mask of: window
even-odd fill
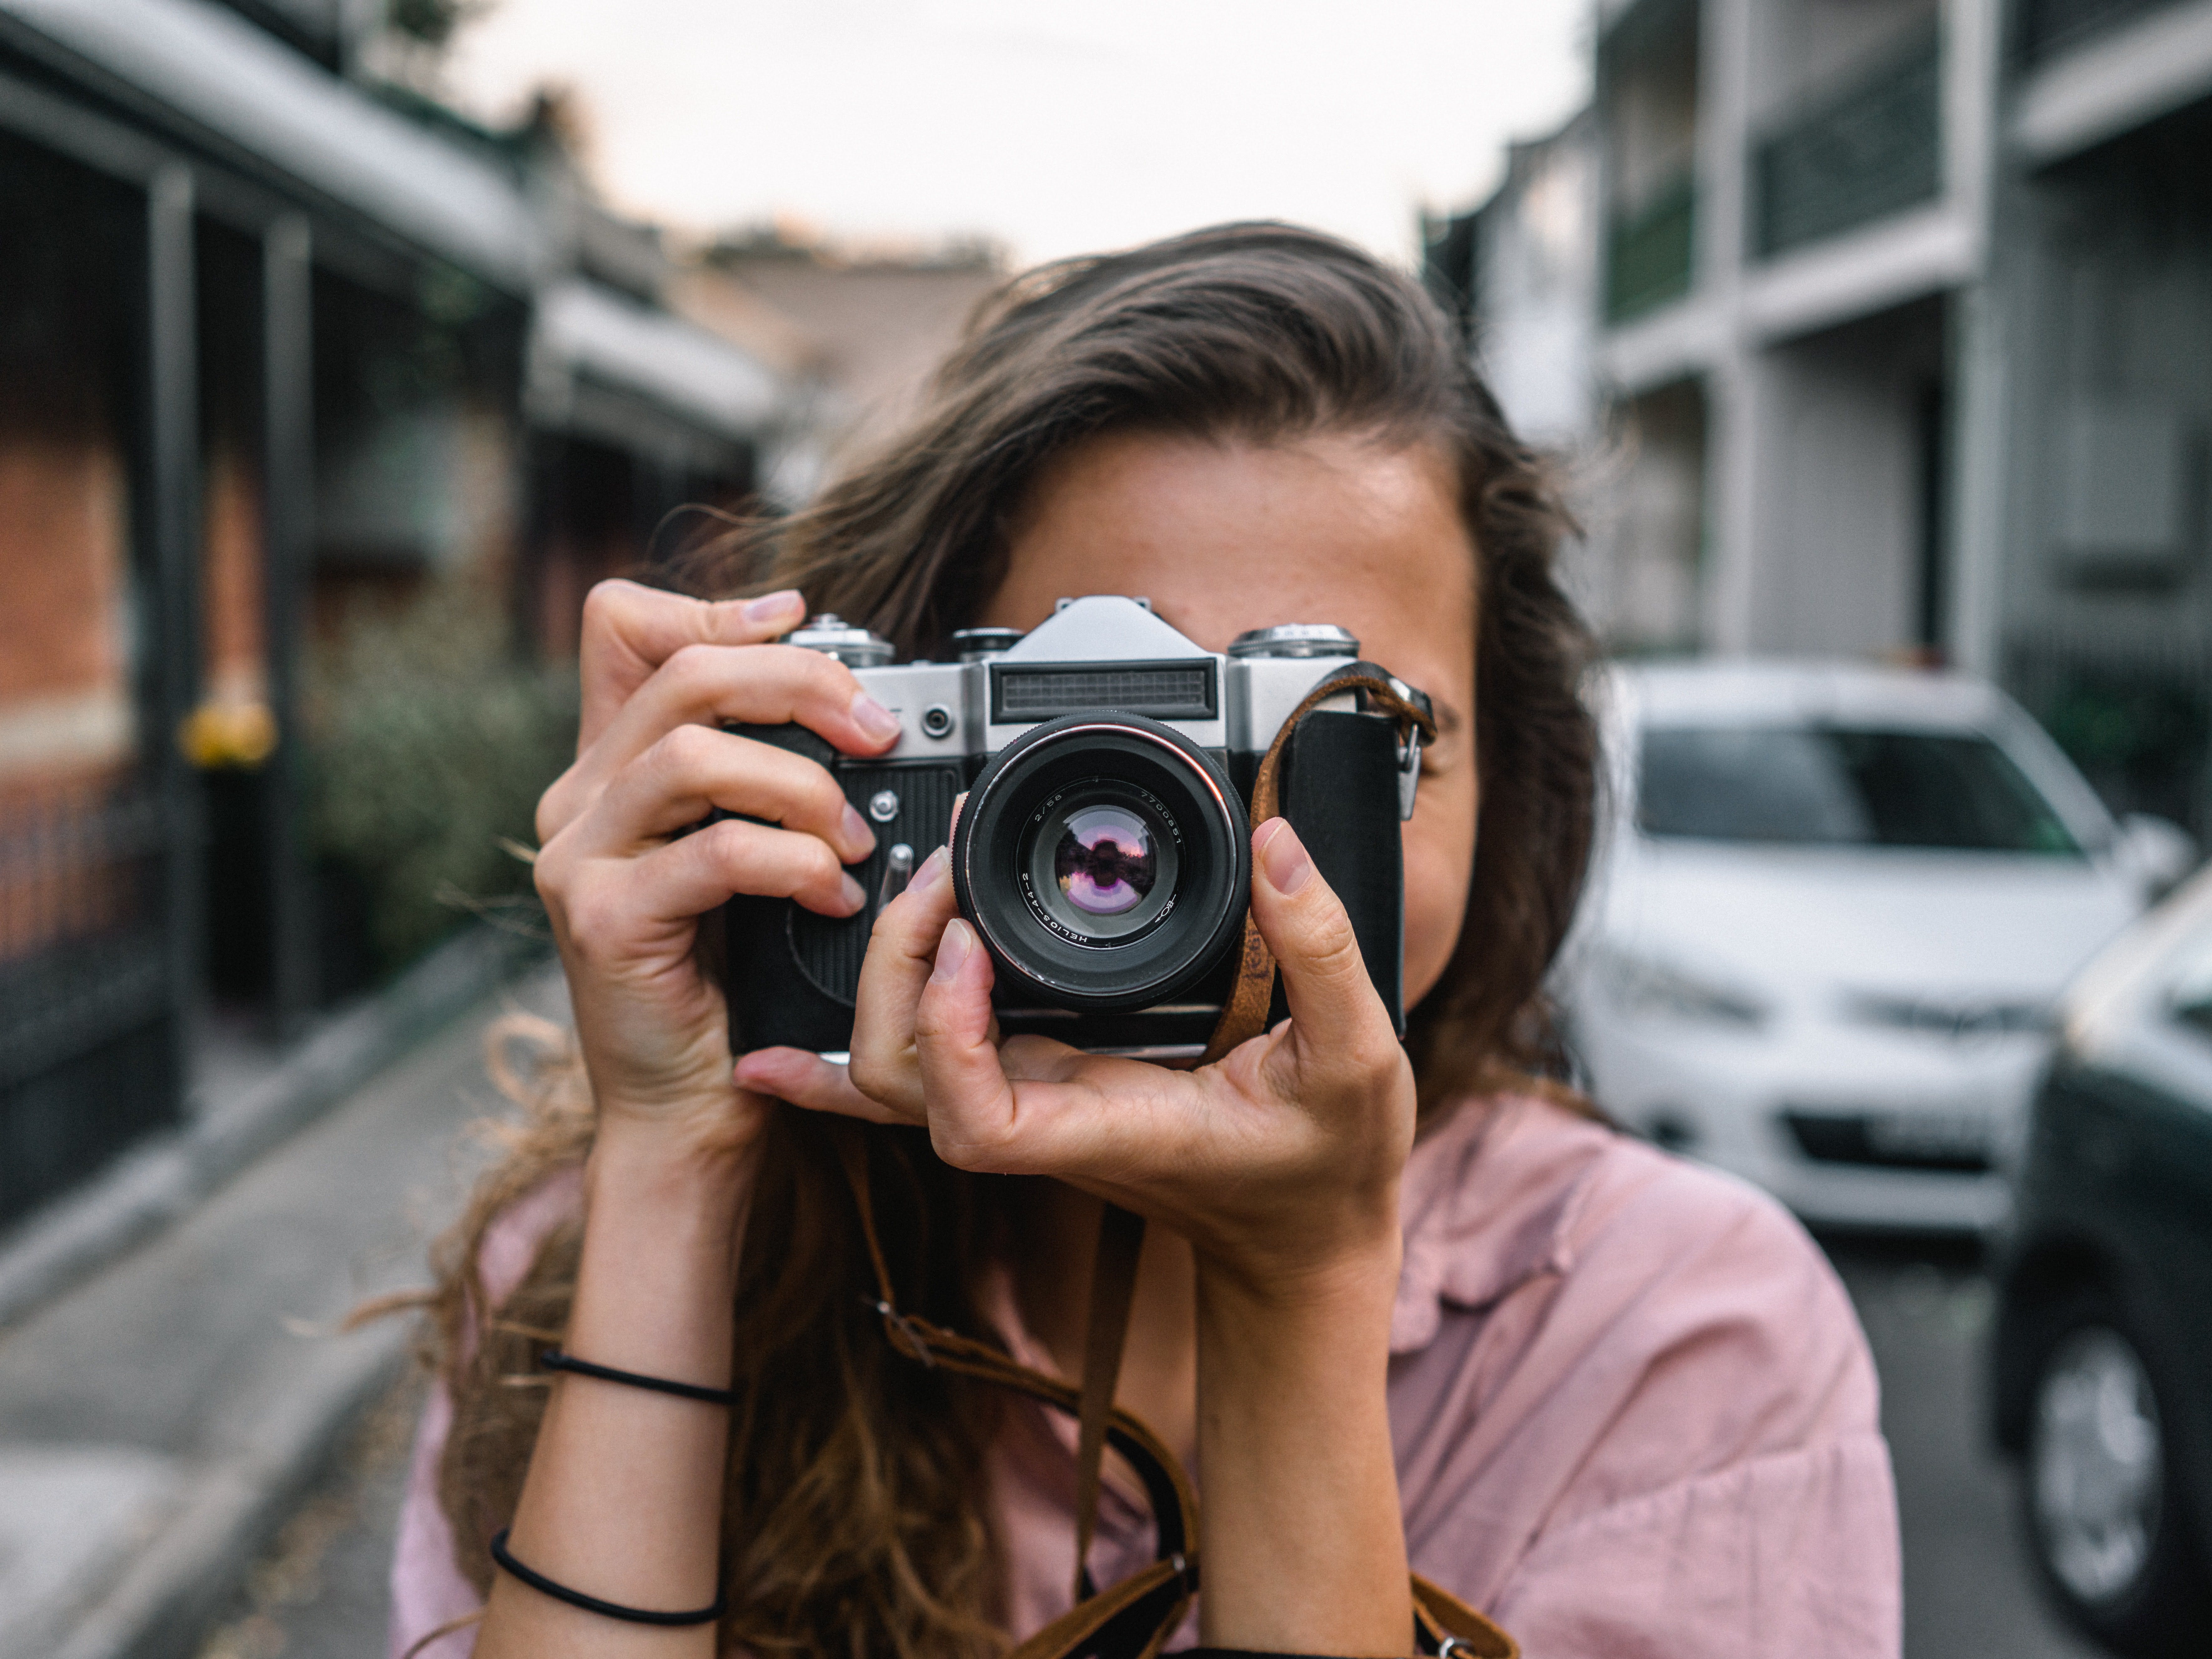
[[[1979,733],[1812,726],[1743,726],[1648,728],[1643,734],[1638,823],[1648,836],[1753,843],[1934,848],[2013,854],[2080,855],[2081,847],[2047,801],[1998,745]]]

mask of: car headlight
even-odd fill
[[[1627,1017],[1750,1030],[1764,1025],[1772,1011],[1759,999],[1742,990],[1723,986],[1671,964],[1641,957],[1616,954],[1607,958],[1605,977],[1616,1006]]]

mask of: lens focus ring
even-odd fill
[[[953,834],[953,872],[958,905],[991,949],[1005,991],[1022,1001],[1103,1012],[1137,1009],[1170,999],[1221,962],[1242,921],[1249,892],[1249,860],[1243,805],[1217,762],[1170,726],[1139,715],[1071,715],[1036,726],[994,757],[976,780]]]

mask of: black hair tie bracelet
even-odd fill
[[[574,1357],[557,1348],[546,1350],[540,1356],[540,1364],[547,1370],[568,1372],[604,1381],[658,1392],[724,1407],[733,1406],[736,1398],[734,1391],[642,1375],[600,1365]]]
[[[496,1565],[520,1582],[547,1595],[579,1608],[616,1620],[656,1626],[690,1626],[718,1622],[726,1608],[726,1591],[720,1591],[711,1607],[694,1611],[671,1612],[634,1608],[606,1601],[560,1584],[520,1563],[507,1548],[510,1528],[502,1528],[490,1539],[489,1553]]]

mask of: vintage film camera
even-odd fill
[[[904,726],[897,744],[880,758],[848,758],[800,726],[734,726],[739,734],[812,757],[828,768],[878,834],[876,853],[852,871],[871,901],[853,918],[824,918],[787,901],[740,896],[725,908],[732,1047],[796,1046],[841,1058],[849,1046],[857,983],[873,919],[932,851],[951,841],[957,903],[993,954],[1001,1033],[1039,1033],[1088,1050],[1182,1061],[1202,1053],[1235,977],[1251,878],[1248,804],[1263,756],[1310,692],[1356,665],[1425,711],[1426,697],[1358,659],[1358,642],[1340,627],[1293,623],[1243,634],[1225,655],[1204,650],[1152,613],[1147,600],[1103,596],[1066,600],[1036,630],[968,629],[952,636],[961,660],[890,665],[890,643],[831,616],[817,617],[786,641],[837,655]],[[1403,894],[1400,821],[1413,811],[1420,737],[1349,688],[1298,718],[1279,761],[1279,806],[1348,909],[1369,973],[1401,1033]]]

